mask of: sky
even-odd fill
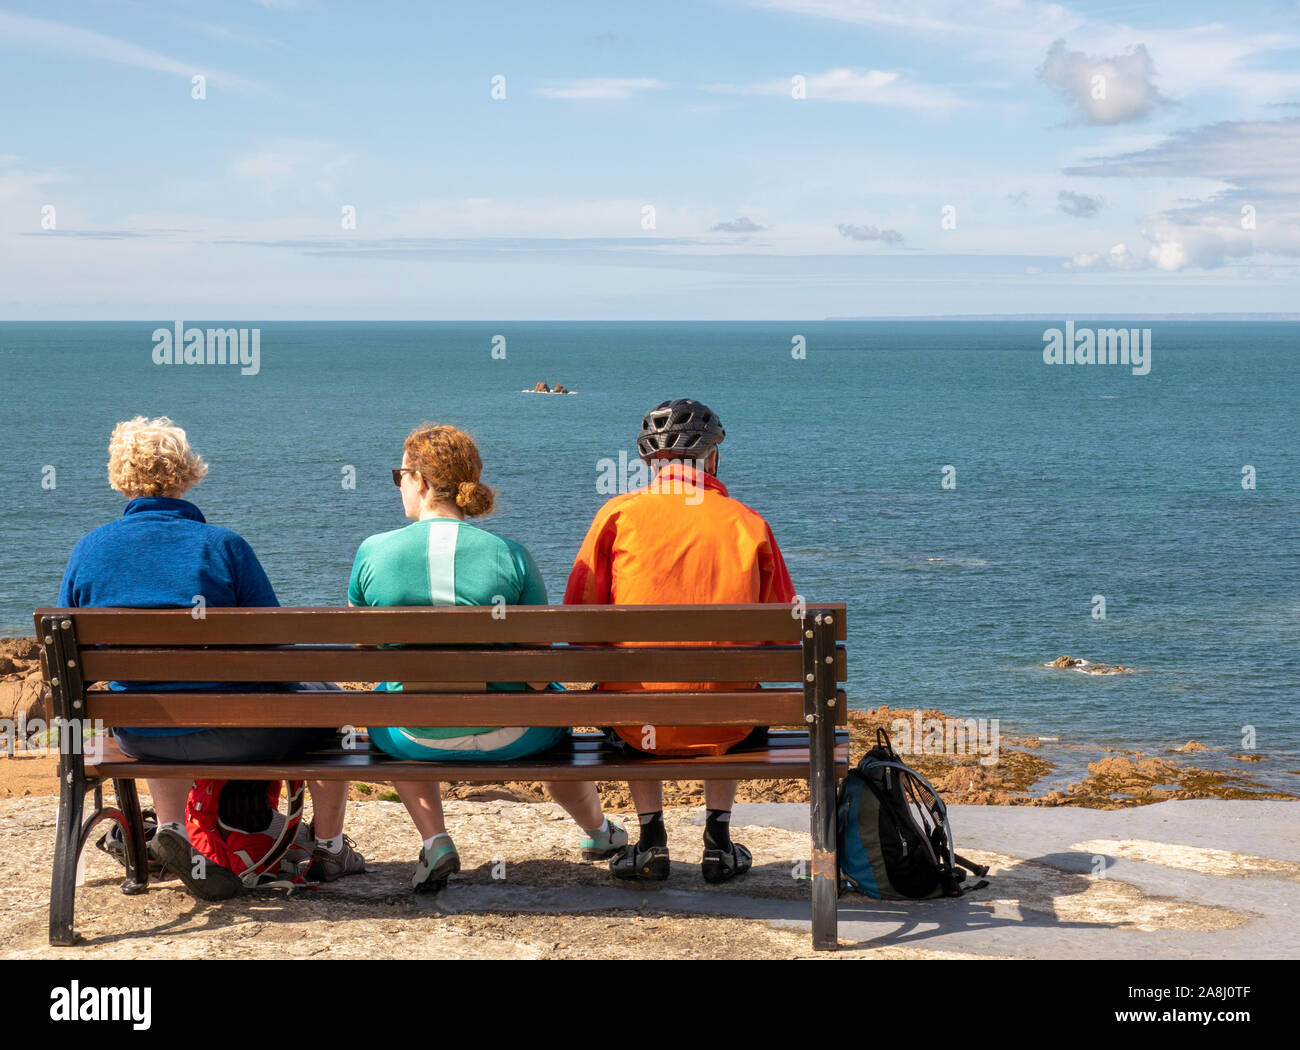
[[[1026,0],[676,0],[639,3],[346,3],[323,0],[83,0],[69,3],[0,1],[0,320],[761,319],[1002,313],[1300,312],[1300,3],[1043,3]]]

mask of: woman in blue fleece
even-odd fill
[[[234,531],[207,523],[199,508],[181,497],[206,476],[207,464],[191,449],[184,431],[164,416],[153,420],[137,417],[114,428],[109,447],[109,485],[128,499],[121,518],[93,530],[74,546],[58,598],[60,607],[191,608],[198,595],[209,606],[279,606],[273,589],[250,545]],[[256,728],[248,729],[140,728],[115,731],[122,752],[145,761],[273,761],[329,741],[333,731],[301,728]],[[324,881],[364,871],[364,861],[342,834],[347,785],[343,782],[310,782],[316,842],[308,878]],[[148,780],[160,828],[154,841],[157,857],[199,896],[226,895],[210,880],[192,886],[189,846],[184,830],[185,806],[191,784],[178,779]],[[111,683],[113,689],[184,689],[187,685],[158,683]]]

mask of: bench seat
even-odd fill
[[[182,775],[195,778],[267,780],[283,779],[380,781],[430,781],[486,783],[544,780],[565,781],[651,779],[699,780],[708,778],[747,780],[806,779],[810,761],[808,732],[772,730],[767,745],[720,756],[667,757],[619,751],[597,733],[577,734],[568,742],[537,756],[504,762],[435,762],[398,760],[373,747],[363,735],[358,737],[356,749],[321,751],[272,763],[168,763],[138,760],[122,755],[115,740],[105,741],[100,759],[85,761],[87,777],[103,779],[167,778]],[[847,773],[849,740],[847,731],[838,732],[835,763],[837,777]]]

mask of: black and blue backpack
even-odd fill
[[[953,852],[946,808],[930,782],[900,761],[885,730],[877,728],[877,743],[841,783],[838,799],[838,822],[840,885],[876,899],[924,899],[956,896],[988,885],[986,880],[971,886],[963,886],[968,871],[982,880],[989,868],[971,863]]]

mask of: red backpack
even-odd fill
[[[258,886],[292,887],[305,884],[305,872],[310,863],[310,849],[295,840],[301,823],[305,796],[304,781],[290,781],[287,786],[288,802],[287,813],[279,812],[280,781],[237,781],[197,779],[187,799],[186,822],[188,837],[195,850],[212,862],[235,873],[247,888]]]

